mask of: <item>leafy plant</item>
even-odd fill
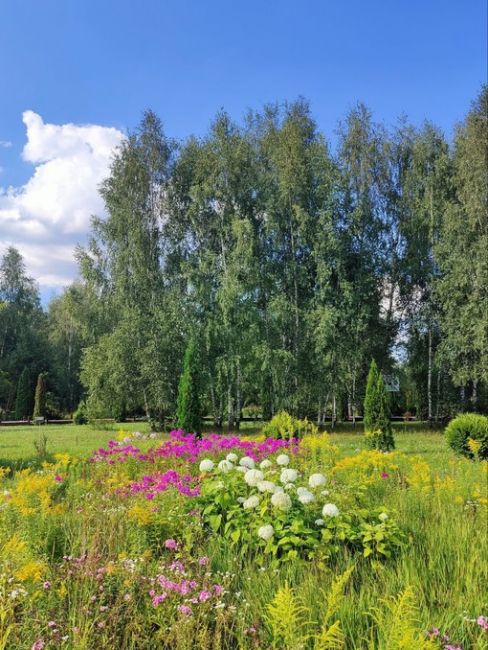
[[[488,459],[488,417],[482,415],[471,413],[465,413],[459,415],[450,422],[445,431],[445,436],[449,446],[457,453],[472,458]]]
[[[80,425],[88,423],[88,415],[86,403],[83,399],[79,404],[73,416],[73,420],[75,424]]]
[[[377,626],[378,639],[370,642],[369,650],[413,650],[434,650],[439,647],[435,642],[425,637],[425,632],[419,627],[418,618],[418,611],[415,600],[413,589],[409,585],[398,597],[382,601],[383,607],[374,609],[372,616]]]
[[[306,627],[307,623],[304,619],[304,614],[308,611],[305,607],[299,603],[288,583],[279,588],[272,601],[267,608],[267,620],[272,631],[273,643],[273,647],[285,650],[297,650],[302,647],[307,636]]]
[[[279,439],[290,439],[295,438],[300,439],[307,435],[315,435],[319,433],[317,426],[307,419],[299,419],[295,418],[285,411],[282,411],[277,414],[262,428],[261,432],[264,436]]]

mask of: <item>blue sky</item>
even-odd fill
[[[182,138],[191,133],[202,134],[217,111],[223,107],[238,120],[246,110],[270,101],[292,99],[302,95],[309,99],[320,128],[332,139],[337,122],[357,100],[365,101],[377,119],[392,123],[403,112],[416,124],[428,117],[451,137],[453,124],[462,118],[487,76],[487,0],[266,0],[178,0],[2,0],[0,7],[0,143],[0,189],[0,244],[32,242],[26,255],[30,271],[40,279],[44,292],[60,285],[75,272],[67,259],[68,247],[85,237],[88,221],[68,197],[64,214],[48,219],[42,189],[58,175],[49,199],[70,191],[61,168],[81,169],[76,189],[81,199],[103,175],[107,147],[117,141],[118,133],[136,125],[144,109],[150,107],[159,114],[169,135]],[[65,264],[57,279],[36,266],[35,258],[43,245],[43,259],[50,260],[53,269]],[[78,131],[77,124],[117,128],[106,131]],[[91,195],[84,210],[101,208]],[[94,163],[85,151],[99,152]],[[62,263],[55,257],[63,247]],[[80,160],[77,145],[85,152]],[[95,171],[86,169],[93,163]]]

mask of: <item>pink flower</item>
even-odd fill
[[[177,548],[177,542],[173,539],[167,539],[164,543],[165,548],[173,550]]]
[[[43,639],[42,638],[38,638],[34,643],[31,650],[41,650],[45,647],[45,643]]]
[[[51,583],[49,581],[45,581],[43,584],[43,588],[46,590],[49,590],[51,586]]]
[[[483,629],[488,630],[488,620],[487,618],[483,616],[479,616],[476,621],[478,625],[482,627]]]
[[[384,471],[381,475],[382,480],[383,479],[385,479],[389,478],[389,474],[385,472]]]
[[[54,480],[58,482],[62,482],[63,480],[63,479],[60,475],[56,475],[54,478]]]
[[[178,607],[178,611],[183,614],[187,616],[192,614],[192,610],[190,606],[186,605],[181,605],[179,606]]]
[[[56,622],[51,620],[47,624],[49,628],[53,628],[57,627],[57,626]]]
[[[222,594],[224,590],[222,586],[220,585],[214,585],[214,591],[217,596],[221,595]]]
[[[209,559],[207,556],[203,556],[198,560],[198,564],[201,566],[205,566],[209,563]]]
[[[199,597],[198,597],[200,602],[204,602],[211,598],[211,594],[209,591],[203,590],[199,593]]]

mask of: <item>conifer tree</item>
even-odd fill
[[[185,431],[201,435],[202,421],[202,408],[200,398],[200,373],[198,354],[196,347],[195,340],[191,338],[186,349],[184,359],[183,372],[180,379],[177,403],[177,426]]]
[[[45,373],[39,373],[37,383],[35,391],[35,400],[33,417],[45,417],[46,413],[46,394],[47,390],[46,381],[46,377]]]
[[[383,378],[373,358],[368,375],[364,405],[364,427],[366,436],[368,443],[371,447],[386,451],[395,448],[390,418],[390,414],[389,398]]]
[[[376,428],[376,424],[378,417],[378,398],[377,394],[379,371],[376,363],[374,359],[372,359],[367,380],[366,391],[364,403],[364,412],[363,423],[365,432],[371,431]]]
[[[31,411],[31,404],[30,381],[28,368],[25,366],[19,378],[16,397],[15,408],[15,418],[19,420],[27,417]]]

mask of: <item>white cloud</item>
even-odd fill
[[[92,214],[103,215],[103,202],[98,192],[99,185],[107,176],[113,152],[123,139],[123,133],[118,129],[96,125],[46,124],[40,116],[32,111],[25,111],[22,118],[27,130],[27,141],[22,153],[23,159],[34,165],[34,172],[25,185],[18,187],[0,188],[0,253],[9,245],[15,245],[24,256],[29,273],[44,287],[63,286],[76,276],[76,265],[73,259],[73,251],[77,242],[84,241]]]

